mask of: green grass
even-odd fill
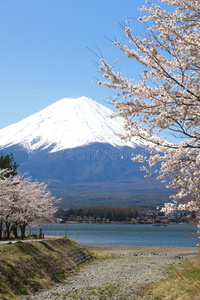
[[[88,292],[89,290],[89,295],[94,295],[99,297],[97,298],[101,300],[108,299],[114,295],[115,294],[119,292],[119,285],[113,285],[109,284],[104,286],[98,287],[87,287]]]
[[[18,242],[14,244],[0,244],[0,268],[1,272],[0,281],[0,299],[10,299],[12,298],[17,299],[18,296],[22,294],[30,294],[37,291],[41,288],[45,289],[51,287],[54,283],[63,281],[71,274],[75,274],[80,267],[79,265],[85,261],[88,256],[88,251],[75,241],[65,238],[61,239],[29,242]]]
[[[109,299],[115,295],[119,292],[119,285],[116,285],[108,284],[104,286],[85,287],[80,289],[73,289],[64,294],[61,299],[63,300],[68,298],[76,300],[77,300],[81,299],[79,297],[80,293],[81,295],[86,293],[87,295],[87,300],[94,299],[103,300]]]
[[[199,257],[194,259],[189,259],[176,266],[171,265],[171,266],[167,268],[168,278],[164,279],[157,283],[151,284],[144,290],[144,294],[146,297],[146,299],[153,300],[159,300],[163,299],[170,300],[196,300],[200,299],[200,262]]]
[[[12,293],[0,293],[0,299],[5,300],[14,299],[15,295]]]

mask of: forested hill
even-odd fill
[[[137,218],[139,216],[139,212],[136,208],[130,207],[118,207],[98,206],[92,206],[88,207],[75,209],[60,210],[58,211],[56,216],[62,218],[64,219],[62,220],[69,220],[73,221],[74,220],[79,221],[88,219],[90,220],[103,221],[103,222],[107,220],[112,221],[125,221]]]

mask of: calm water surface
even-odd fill
[[[191,225],[168,225],[165,227],[157,226],[153,226],[149,224],[139,224],[135,225],[129,224],[83,224],[80,223],[76,224],[46,224],[40,225],[45,235],[53,235],[67,237],[71,238],[84,245],[118,245],[141,246],[194,246],[197,244],[196,231],[196,227]],[[32,233],[38,233],[38,229],[32,229]]]

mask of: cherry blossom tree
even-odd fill
[[[11,181],[9,180],[10,179],[4,176],[9,173],[7,169],[0,169],[0,238],[1,240],[2,236],[3,223],[6,222],[6,217],[8,216],[9,212],[9,204],[8,206],[9,198],[9,193],[11,185]]]
[[[123,26],[127,39],[127,43],[123,44],[120,39],[113,44],[130,59],[139,62],[143,69],[141,80],[137,82],[132,78],[123,77],[122,73],[115,70],[105,59],[101,59],[100,70],[106,81],[99,81],[99,85],[103,85],[116,90],[116,96],[112,101],[118,110],[116,115],[124,118],[126,123],[125,127],[127,134],[123,138],[129,140],[133,136],[146,141],[149,147],[150,156],[146,157],[140,155],[133,159],[143,162],[147,161],[150,167],[155,167],[160,162],[158,178],[166,182],[167,177],[167,187],[174,188],[173,199],[176,205],[177,201],[181,200],[194,207],[196,211],[200,212],[200,109],[200,25],[200,0],[157,0],[157,4],[146,3],[140,10],[146,14],[138,20],[144,24],[146,29],[143,37],[134,35],[127,20],[127,24]],[[151,176],[151,168],[146,169],[146,177]],[[163,5],[167,4],[169,9],[165,10]],[[169,133],[173,135],[174,139],[169,139]]]
[[[20,184],[20,191],[18,186],[17,188],[18,190],[17,192],[20,202],[17,206],[14,214],[13,215],[13,223],[19,226],[21,231],[21,235],[24,236],[26,227],[27,226],[32,223],[44,222],[48,222],[55,221],[54,215],[58,208],[55,205],[56,201],[60,201],[54,197],[47,189],[47,185],[43,182],[37,182],[39,181],[32,182],[30,178],[24,178]]]
[[[18,237],[17,228],[19,227],[21,231],[21,236],[24,237],[25,233],[26,226],[34,222],[34,223],[55,220],[54,215],[57,210],[55,204],[58,200],[47,190],[47,186],[44,182],[32,181],[30,177],[28,178],[19,175],[14,177],[12,176],[8,178],[1,176],[0,177],[0,230],[2,234],[3,223],[5,223],[7,235],[7,238],[10,238],[10,231],[12,227],[15,237]],[[6,172],[5,170],[0,170],[0,175]]]

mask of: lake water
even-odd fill
[[[191,225],[168,225],[164,227],[160,226],[153,226],[149,224],[139,224],[135,225],[131,224],[83,224],[80,223],[76,224],[46,224],[40,225],[45,235],[50,235],[68,237],[75,240],[80,243],[84,245],[118,245],[141,246],[196,246],[197,242],[196,231],[196,227]],[[32,233],[38,233],[38,229],[32,229]]]

